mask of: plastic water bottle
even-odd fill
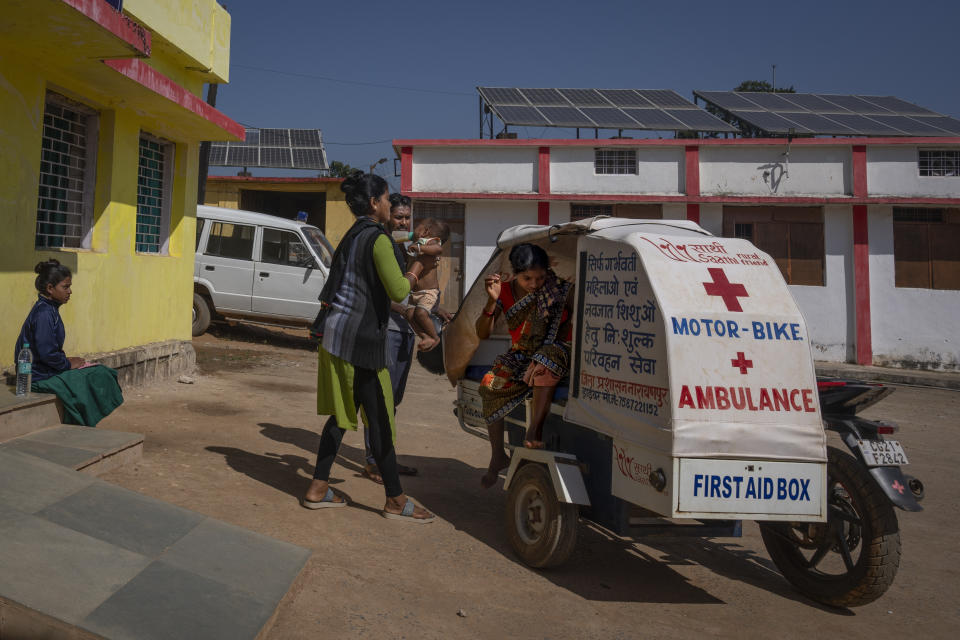
[[[399,242],[405,242],[413,239],[413,233],[410,231],[401,230],[393,231],[391,235],[394,241]]]
[[[18,354],[16,372],[17,370],[16,385],[16,396],[28,396],[30,391],[32,379],[32,362],[33,360],[32,353],[29,347],[29,343],[24,343],[22,348]]]

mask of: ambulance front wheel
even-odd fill
[[[897,519],[891,502],[882,492],[865,467],[850,455],[832,447],[828,447],[827,488],[828,519],[826,523],[760,523],[761,533],[770,557],[784,576],[796,588],[811,599],[831,606],[848,607],[864,605],[878,599],[892,583],[899,567],[901,545]]]
[[[507,532],[511,546],[524,563],[535,568],[546,568],[561,565],[569,556],[576,545],[578,524],[578,505],[562,503],[557,499],[548,470],[543,464],[527,463],[518,470],[511,483],[507,498],[506,515]]]

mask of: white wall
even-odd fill
[[[718,203],[705,203],[700,205],[700,226],[711,233],[716,236],[722,236],[723,209],[723,205]]]
[[[960,177],[920,177],[918,163],[918,146],[895,146],[885,147],[867,146],[867,186],[869,195],[917,196],[924,197],[939,196],[960,197]]]
[[[870,258],[870,281],[873,359],[875,364],[960,371],[960,291],[952,291],[895,287],[892,210],[891,206],[875,206],[868,209]]]
[[[852,207],[842,206],[824,206],[825,286],[809,286],[791,285],[790,289],[806,321],[813,349],[813,357],[817,360],[842,362],[855,360],[855,299],[853,259]]]
[[[517,225],[537,223],[537,203],[533,201],[474,200],[466,203],[465,220],[464,296],[493,253],[499,234],[506,228]]]
[[[815,148],[792,146],[790,153],[788,168],[785,163],[786,144],[774,147],[736,146],[701,146],[700,151],[700,190],[702,195],[841,195],[852,193],[850,161],[850,149],[842,147],[823,147]],[[771,172],[765,180],[763,172]]]
[[[563,193],[602,194],[607,193],[630,194],[680,194],[683,188],[684,147],[637,148],[638,175],[595,175],[595,151],[593,147],[552,147],[550,159],[550,187],[552,193]]]
[[[571,205],[569,202],[559,201],[550,202],[550,212],[549,221],[550,225],[563,224],[571,221]]]
[[[538,147],[479,148],[459,147],[416,147],[413,156],[412,187],[414,191],[437,192],[533,193],[537,190]]]

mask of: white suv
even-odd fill
[[[215,313],[227,320],[286,326],[307,326],[313,321],[320,308],[318,297],[329,272],[333,248],[319,229],[306,223],[264,214],[201,205],[197,207],[197,240],[195,261],[192,335],[197,336],[206,331]]]

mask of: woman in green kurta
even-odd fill
[[[109,367],[87,362],[81,357],[67,357],[64,352],[65,329],[58,309],[70,300],[72,293],[72,272],[54,258],[37,264],[35,268],[38,298],[24,322],[14,350],[15,361],[22,348],[30,349],[33,357],[31,391],[39,393],[51,393],[57,395],[63,410],[64,423],[94,427],[124,401],[117,380],[117,372]]]
[[[331,416],[322,433],[314,479],[300,503],[305,507],[313,509],[345,506],[346,502],[329,488],[329,475],[346,429],[357,430],[357,410],[362,412],[370,437],[370,445],[384,484],[387,500],[382,512],[384,517],[420,523],[433,521],[435,516],[412,502],[403,493],[397,471],[392,386],[386,366],[386,334],[391,300],[399,302],[407,296],[424,265],[415,262],[406,274],[402,272],[394,243],[383,228],[390,215],[387,183],[378,176],[356,172],[341,184],[347,203],[357,220],[338,245],[327,281],[320,296],[322,308],[313,330],[321,339],[319,350],[317,406],[318,414]]]

